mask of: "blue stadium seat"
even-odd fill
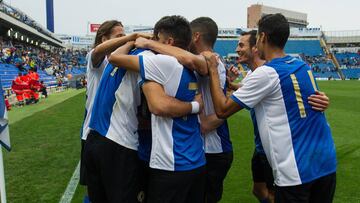
[[[360,67],[356,67],[358,68],[353,68],[343,69],[341,70],[345,76],[346,79],[356,79],[360,78]]]
[[[324,52],[320,44],[320,41],[318,40],[288,40],[288,41],[285,47],[285,52],[291,54],[302,54],[310,56],[315,56],[324,55]]]

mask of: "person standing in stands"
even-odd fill
[[[45,86],[44,81],[40,81],[40,90],[43,96],[46,98],[48,97],[46,85]]]

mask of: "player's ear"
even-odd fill
[[[109,39],[105,36],[102,36],[102,40],[101,38],[102,43],[106,41],[107,40]]]
[[[266,43],[267,41],[267,35],[263,32],[261,33],[260,34],[260,42],[262,43]]]
[[[192,38],[193,36],[193,42],[198,42],[200,40],[200,36],[201,36],[200,32],[194,32]]]
[[[166,44],[173,46],[175,43],[175,41],[173,37],[168,37],[167,41],[166,39]]]
[[[251,50],[253,54],[257,54],[258,52],[258,50],[255,44],[251,49]]]

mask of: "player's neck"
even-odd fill
[[[254,57],[250,64],[249,65],[251,70],[253,71],[257,68],[261,66],[266,62],[258,57]]]
[[[201,54],[202,52],[207,51],[213,52],[213,51],[212,47],[211,47],[204,45],[199,45],[198,47],[197,45],[196,51],[197,49],[197,54]]]
[[[266,61],[270,61],[276,58],[281,58],[286,56],[286,55],[283,49],[282,49],[275,47],[269,47],[267,51],[264,53],[266,53],[265,55],[265,59]]]

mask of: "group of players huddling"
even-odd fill
[[[227,69],[213,49],[218,33],[218,27],[210,17],[199,17],[189,23],[183,16],[165,16],[156,23],[152,35],[136,33],[125,36],[122,23],[114,20],[105,22],[100,26],[95,39],[94,48],[88,53],[86,106],[85,117],[82,130],[81,183],[87,186],[88,194],[91,202],[131,203],[136,202],[161,203],[205,203],[219,202],[222,196],[224,180],[231,166],[233,159],[233,150],[226,118],[244,108],[249,109],[253,120],[255,139],[255,150],[252,162],[253,182],[253,192],[260,202],[332,202],[336,181],[336,155],[330,129],[323,112],[330,105],[327,96],[319,91],[309,66],[300,60],[285,54],[283,50],[289,36],[289,24],[282,14],[271,14],[262,17],[258,23],[258,31],[242,32],[236,49],[241,63],[246,63],[251,70],[241,83],[235,85],[232,75],[238,74],[235,68]]]

